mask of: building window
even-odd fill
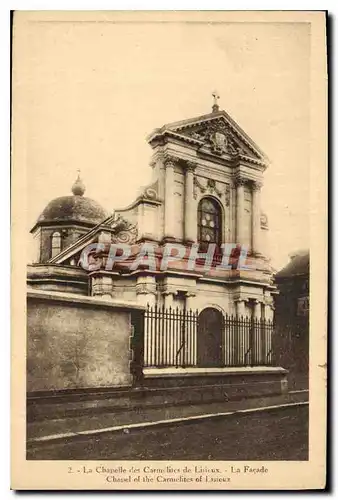
[[[222,241],[221,228],[221,221],[222,219],[221,208],[218,202],[212,198],[207,197],[202,199],[199,203],[198,208],[198,240],[202,247],[206,247],[210,243],[215,243],[220,246]]]
[[[55,232],[52,234],[51,245],[51,256],[52,258],[57,255],[61,252],[61,235],[59,232]]]

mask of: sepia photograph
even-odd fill
[[[312,238],[317,215],[325,221],[325,101],[326,85],[325,12],[228,12],[16,11],[13,17],[13,56],[12,67],[13,111],[12,154],[15,249],[21,246],[20,272],[14,286],[20,289],[12,313],[17,326],[12,354],[21,352],[17,386],[18,412],[12,417],[23,430],[16,434],[22,466],[35,467],[36,479],[20,481],[41,488],[54,481],[41,478],[44,465],[63,466],[64,483],[77,490],[80,481],[94,480],[96,489],[240,488],[250,488],[267,480],[274,466],[284,462],[286,476],[296,462],[307,474],[314,458],[309,425],[309,401],[320,386],[321,399],[316,408],[325,430],[325,386],[326,340],[309,325],[319,309],[319,325],[326,313],[325,294],[321,303],[311,294],[326,286],[322,276],[312,287],[319,248],[325,248],[325,231]],[[321,132],[314,141],[313,73],[320,76],[318,127]],[[317,482],[325,481],[325,438],[323,434],[316,457],[321,460]],[[313,149],[321,139],[321,151],[315,165]],[[314,42],[322,59],[315,64]],[[312,362],[323,370],[311,372]]]

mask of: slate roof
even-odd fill
[[[108,217],[110,214],[95,201],[87,197],[76,195],[69,195],[56,198],[49,203],[38,218],[37,224],[46,223],[65,222],[84,223],[87,225],[96,225]]]
[[[295,253],[291,255],[291,259],[289,263],[275,275],[275,279],[281,278],[296,277],[294,276],[309,275],[309,263],[310,261],[309,250],[302,250]]]

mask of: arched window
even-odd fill
[[[221,226],[222,228],[222,219],[221,208],[218,202],[212,198],[208,197],[204,197],[199,203],[198,208],[198,240],[202,247],[210,243],[215,243],[220,246],[222,242]]]
[[[51,256],[53,257],[60,253],[61,251],[61,235],[59,232],[55,232],[52,234],[51,243]]]

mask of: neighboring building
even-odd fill
[[[293,385],[297,386],[302,385],[306,386],[308,382],[309,356],[309,270],[310,259],[308,250],[303,250],[290,255],[290,262],[280,271],[275,276],[275,281],[279,292],[275,299],[275,314],[277,350],[277,362],[290,371],[289,378]]]
[[[179,339],[167,340],[162,326],[157,352],[161,352],[153,362],[148,351],[155,341],[151,331],[146,330],[145,365],[211,366],[272,364],[269,342],[260,337],[253,355],[251,326],[243,327],[243,337],[236,336],[230,328],[240,331],[239,323],[229,325],[229,331],[223,334],[226,314],[237,318],[245,316],[254,322],[273,320],[273,295],[275,291],[268,254],[267,239],[268,228],[266,215],[262,212],[260,198],[264,172],[268,165],[268,158],[225,111],[219,109],[216,101],[210,114],[165,125],[153,131],[147,139],[153,151],[150,163],[153,179],[129,207],[117,210],[112,217],[94,201],[84,197],[84,186],[79,178],[73,187],[73,195],[53,200],[45,209],[32,230],[40,250],[35,264],[28,267],[28,283],[31,288],[99,297],[110,300],[121,300],[155,308],[175,309],[179,313],[198,309],[199,320],[191,331],[190,341],[182,340],[187,334],[187,322],[180,323]],[[129,243],[133,248],[128,264],[137,258],[143,242],[156,243],[157,268],[152,270],[146,267],[129,270],[122,261],[110,269],[105,267],[110,243]],[[237,269],[221,270],[216,268],[220,262],[221,244],[234,243],[247,246],[249,270]],[[203,263],[189,270],[187,266],[187,257],[193,243],[198,243],[201,253],[210,242],[216,245],[216,255],[210,270],[204,270]],[[164,246],[167,242],[184,244],[187,252],[182,260],[171,261],[167,269],[160,270]],[[97,243],[104,244],[101,254],[96,253],[94,261],[103,264],[89,271],[81,267],[81,254],[84,249]]]

